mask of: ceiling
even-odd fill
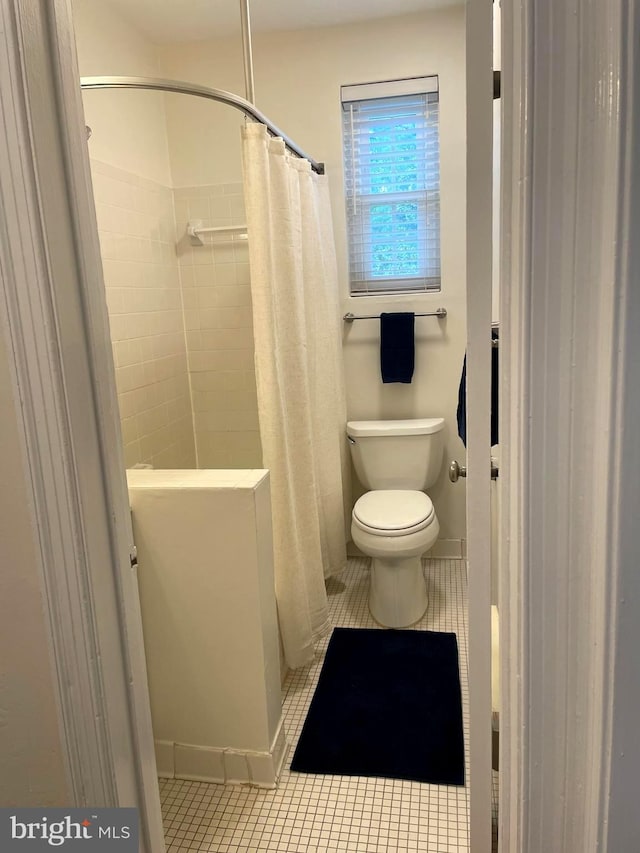
[[[229,35],[239,31],[240,21],[239,0],[107,0],[114,6],[151,41],[159,44],[194,41]],[[351,23],[368,19],[377,19],[458,5],[464,0],[252,0],[250,7],[252,31],[295,30]]]

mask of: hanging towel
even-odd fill
[[[497,445],[499,441],[498,425],[499,419],[499,347],[492,347],[491,370],[491,446]],[[466,448],[466,353],[465,355],[459,389],[457,414],[458,434]],[[492,330],[492,340],[499,340],[499,335],[497,330]]]
[[[414,370],[415,356],[414,337],[415,313],[381,313],[380,318],[380,362],[382,379],[383,383],[411,383]]]
[[[458,434],[466,448],[466,351],[465,353],[458,394],[457,418]]]

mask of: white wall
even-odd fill
[[[167,186],[171,185],[165,114],[165,95],[142,91],[105,90],[101,91],[84,91],[83,98],[86,121],[94,131],[88,147],[91,157]],[[106,75],[159,76],[158,50],[107,3],[96,0],[72,0],[73,15],[80,76],[95,76]]]
[[[284,734],[281,725],[280,665],[274,580],[269,477],[267,470],[168,471],[128,471],[129,492],[139,563],[139,581],[152,715],[160,773],[170,776],[273,785],[283,756]]]
[[[51,663],[48,632],[45,621],[35,540],[30,511],[30,492],[27,488],[28,474],[24,467],[4,341],[0,339],[0,462],[4,486],[0,491],[0,679],[0,806],[64,806],[70,803],[58,722],[58,714]]]
[[[442,304],[450,313],[446,321],[418,318],[416,372],[411,386],[382,385],[379,376],[379,336],[376,321],[363,321],[345,329],[344,347],[349,417],[356,418],[405,417],[443,415],[447,420],[446,458],[465,459],[455,422],[458,388],[465,343],[466,263],[465,242],[465,48],[464,11],[462,7],[360,24],[295,32],[258,34],[253,38],[257,105],[314,158],[325,162],[330,179],[340,275],[345,309],[358,313],[377,313],[382,309],[429,311]],[[348,298],[345,223],[342,176],[340,85],[438,73],[441,97],[442,293],[415,296]],[[227,107],[171,95],[166,100],[172,175],[176,186],[196,186],[240,180],[240,117]],[[160,55],[163,74],[244,94],[241,48],[239,38],[161,47]],[[431,493],[435,500],[444,539],[463,539],[465,527],[465,484],[449,484],[444,465],[442,475]]]

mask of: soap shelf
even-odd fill
[[[241,239],[248,239],[246,224],[229,226],[203,226],[203,220],[190,220],[187,224],[186,232],[193,246],[203,246],[204,243],[200,236],[202,234],[210,234],[227,236],[230,238],[235,235]]]

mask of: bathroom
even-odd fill
[[[140,573],[143,622],[155,728],[159,698],[184,681],[159,685],[173,639],[179,648],[170,665],[177,671],[190,654],[189,670],[208,660],[178,605],[193,606],[192,618],[216,622],[215,644],[236,637],[240,656],[211,688],[221,698],[256,661],[242,640],[259,621],[255,643],[272,681],[246,687],[272,732],[283,732],[273,767],[237,772],[240,746],[218,743],[230,759],[220,778],[189,768],[181,773],[177,744],[202,743],[179,733],[155,739],[167,850],[251,850],[256,849],[469,850],[469,788],[369,776],[297,774],[288,768],[321,668],[328,635],[316,639],[316,656],[296,666],[295,654],[273,620],[276,593],[261,586],[273,576],[261,568],[271,532],[265,522],[263,448],[256,370],[255,322],[241,146],[242,115],[222,103],[165,92],[86,89],[83,97],[122,431]],[[342,477],[346,562],[325,573],[329,622],[344,628],[406,627],[457,634],[464,734],[468,740],[466,523],[465,480],[450,481],[449,461],[465,461],[466,449],[458,433],[459,386],[467,341],[467,174],[466,39],[464,3],[380,4],[374,18],[363,3],[348,11],[302,8],[292,3],[268,10],[256,2],[251,11],[255,105],[310,156],[325,164],[338,269],[327,352],[338,351],[345,385],[323,398],[342,422],[342,442],[332,463]],[[442,279],[413,292],[350,292],[347,208],[344,172],[348,97],[340,89],[420,78],[434,96],[440,201],[437,237]],[[370,561],[349,535],[353,505],[368,489],[350,462],[347,422],[443,420],[437,434],[439,463],[426,488],[440,527],[423,553],[428,608],[395,624],[371,616],[368,606]],[[192,4],[187,17],[180,2],[72,0],[80,76],[162,77],[245,95],[240,13],[236,2]],[[415,312],[415,364],[411,381],[381,382],[379,313]],[[156,593],[145,557],[160,571],[178,559],[193,563],[222,536],[217,562],[238,560],[237,584],[215,587],[202,573],[190,599],[181,596],[179,577]],[[180,533],[173,502],[191,490],[207,501],[204,479],[208,475],[220,509],[204,541],[171,548]],[[253,531],[237,521],[242,515],[263,537],[244,564],[232,546]],[[275,683],[282,685],[283,725],[273,724]],[[205,590],[223,597],[197,615],[197,600]],[[186,226],[221,229],[193,238]],[[250,605],[242,598],[251,583],[260,592]],[[232,502],[246,491],[246,507]],[[163,516],[156,503],[167,498]]]

